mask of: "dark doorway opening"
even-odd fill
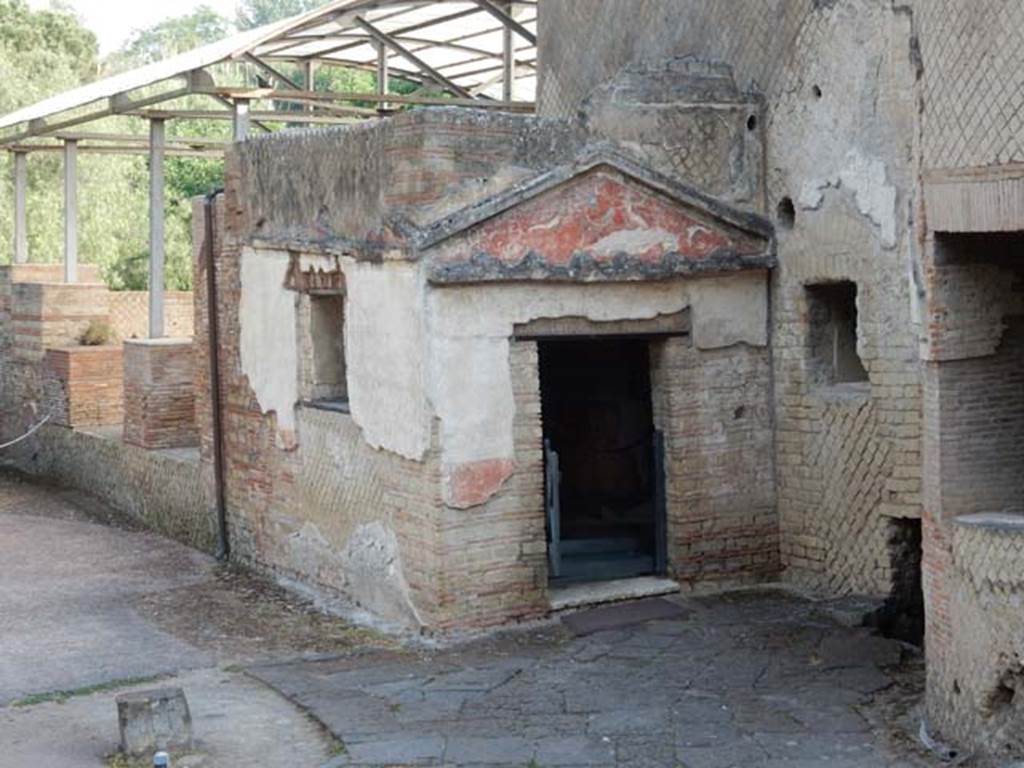
[[[547,490],[549,557],[552,582],[595,581],[658,573],[664,571],[664,509],[659,437],[653,424],[648,344],[646,339],[600,338],[538,341]]]
[[[873,622],[883,636],[904,641],[922,647],[925,631],[925,610],[922,580],[922,531],[920,519],[894,518],[889,521],[889,538],[888,545],[893,577],[891,593],[879,611],[875,614]]]

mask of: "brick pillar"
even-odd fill
[[[147,449],[193,447],[198,445],[195,414],[194,355],[192,339],[184,338],[126,340],[124,344],[124,440]]]
[[[45,353],[44,370],[48,406],[52,423],[75,427],[121,424],[123,417],[123,397],[122,348],[117,345],[48,348]]]

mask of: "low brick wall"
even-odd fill
[[[46,348],[75,344],[82,333],[92,322],[107,322],[109,309],[107,288],[103,284],[15,283],[13,287],[11,309],[14,358],[36,362],[42,361]]]
[[[105,427],[82,430],[47,424],[29,439],[0,455],[0,466],[7,466],[67,487],[77,489],[134,518],[147,527],[195,548],[212,553],[216,550],[217,530],[216,517],[212,494],[201,480],[198,450],[150,451],[124,443],[117,428]]]
[[[74,427],[119,424],[123,421],[123,394],[122,351],[120,346],[55,347],[46,350],[44,364],[45,389],[48,403],[53,413],[51,420],[55,423]]]
[[[124,344],[124,441],[147,449],[190,447],[198,446],[198,435],[196,427],[194,379],[195,374],[193,344],[190,338],[126,340]]]

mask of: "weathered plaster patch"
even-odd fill
[[[341,556],[348,595],[358,604],[384,619],[405,625],[418,627],[423,625],[411,598],[409,587],[402,570],[397,538],[392,530],[379,521],[358,526],[349,539]]]
[[[883,247],[894,248],[897,244],[897,228],[896,187],[887,182],[886,165],[880,160],[865,157],[855,148],[846,155],[843,166],[834,176],[805,181],[801,186],[797,201],[800,208],[806,210],[818,210],[823,202],[826,190],[830,188],[846,188],[852,193],[859,212],[869,220],[879,231]]]
[[[692,331],[694,345],[700,349],[717,349],[743,343],[764,347],[768,343],[767,272],[754,272],[725,277],[703,279],[693,284],[690,291],[692,306]]]
[[[515,411],[508,343],[516,325],[540,318],[581,317],[593,321],[642,320],[675,313],[692,306],[694,343],[703,348],[718,348],[744,342],[759,347],[767,344],[767,291],[764,271],[709,278],[626,284],[497,284],[486,286],[430,288],[426,299],[431,355],[429,383],[430,399],[441,422],[442,461],[448,467],[513,459],[513,423]],[[501,483],[481,482],[479,486],[497,492]],[[453,484],[445,482],[450,497]]]
[[[432,400],[440,422],[441,438],[446,464],[457,465],[493,457],[512,457],[512,429],[515,410],[509,367],[509,336],[434,336],[431,340],[431,366]]]
[[[404,457],[416,460],[422,459],[429,446],[431,418],[425,396],[425,341],[422,317],[422,280],[415,265],[394,262],[374,265],[346,260],[343,266],[347,285],[345,316],[345,348],[348,392],[352,417],[360,427],[367,442],[374,447],[387,449]]]
[[[808,210],[815,210],[819,208],[824,199],[824,192],[827,187],[831,186],[830,182],[811,181],[805,181],[801,188],[797,203],[801,209]]]
[[[488,459],[469,463],[444,466],[444,478],[445,502],[448,506],[459,509],[465,509],[482,504],[498,492],[507,479],[511,476],[515,468],[515,461],[508,459]]]
[[[263,413],[276,413],[278,446],[290,448],[295,446],[295,404],[298,399],[296,322],[295,317],[295,294],[284,287],[290,259],[289,253],[281,251],[261,251],[247,248],[242,251],[240,275],[241,290],[239,311],[240,321],[240,354],[242,367]]]
[[[407,627],[421,627],[422,623],[411,598],[410,591],[402,570],[397,538],[392,530],[378,521],[357,526],[340,551],[326,538],[315,524],[308,521],[287,537],[287,561],[293,570],[306,574],[324,584],[340,585],[345,596],[358,606],[385,621]]]
[[[886,166],[881,160],[866,158],[855,149],[849,152],[839,176],[841,183],[853,192],[860,212],[867,217],[879,228],[883,246],[887,248],[896,247],[896,187],[887,182]]]

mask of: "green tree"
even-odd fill
[[[326,4],[326,0],[240,0],[237,7],[237,27],[242,30],[254,28],[309,11]]]
[[[168,288],[183,290],[191,287],[191,198],[223,185],[223,161],[218,159],[170,157],[165,162],[165,213],[166,280]],[[201,6],[192,13],[168,19],[133,34],[126,43],[104,63],[106,72],[122,71],[164,59],[221,39],[233,33],[231,23],[207,6]],[[104,276],[111,288],[141,290],[148,285],[148,209],[142,212],[142,222],[147,226],[134,236],[123,240],[104,267]],[[228,125],[221,121],[197,120],[175,120],[169,124],[169,136],[227,136]],[[145,203],[148,187],[148,171],[143,161],[132,167],[127,179],[135,191],[133,195]],[[191,97],[178,104],[186,108],[207,108],[207,103],[201,97]],[[126,125],[127,130],[137,126]]]
[[[33,11],[23,0],[0,0],[0,114],[4,114],[78,85],[94,77],[98,70],[98,45],[95,36],[72,14],[58,10]],[[29,248],[33,259],[39,261],[56,261],[61,258],[63,237],[61,218],[61,165],[58,156],[41,153],[30,156],[29,169],[28,207],[29,211]],[[8,153],[0,152],[0,220],[0,261],[9,262],[12,254],[13,230],[13,191],[11,187],[11,161]],[[82,200],[92,200],[97,191],[91,184],[91,163],[84,160],[82,171]],[[83,211],[83,227],[88,228],[88,211]]]
[[[162,60],[224,38],[233,32],[231,22],[206,5],[202,5],[189,14],[164,20],[147,29],[136,31],[121,48],[104,63],[107,71],[120,71]]]
[[[81,262],[99,265],[106,283],[116,289],[145,289],[148,272],[148,172],[145,157],[81,154],[79,158],[79,254]],[[0,0],[0,115],[94,79],[99,71],[96,38],[73,15],[59,10],[32,11],[23,0]],[[220,185],[223,174],[222,160],[168,158],[166,173],[166,216],[167,282],[170,289],[187,289],[191,282],[191,210],[188,198]],[[204,8],[179,19],[171,19],[136,34],[101,67],[104,74],[146,64],[230,34],[231,23]],[[59,154],[33,153],[29,160],[28,226],[30,258],[36,262],[57,262],[63,257],[62,170]],[[8,262],[12,254],[13,222],[10,157],[0,151],[0,261]],[[226,135],[229,126],[221,122],[173,121],[168,131],[185,135]],[[87,130],[142,134],[147,127],[134,118],[116,117],[89,126]]]

